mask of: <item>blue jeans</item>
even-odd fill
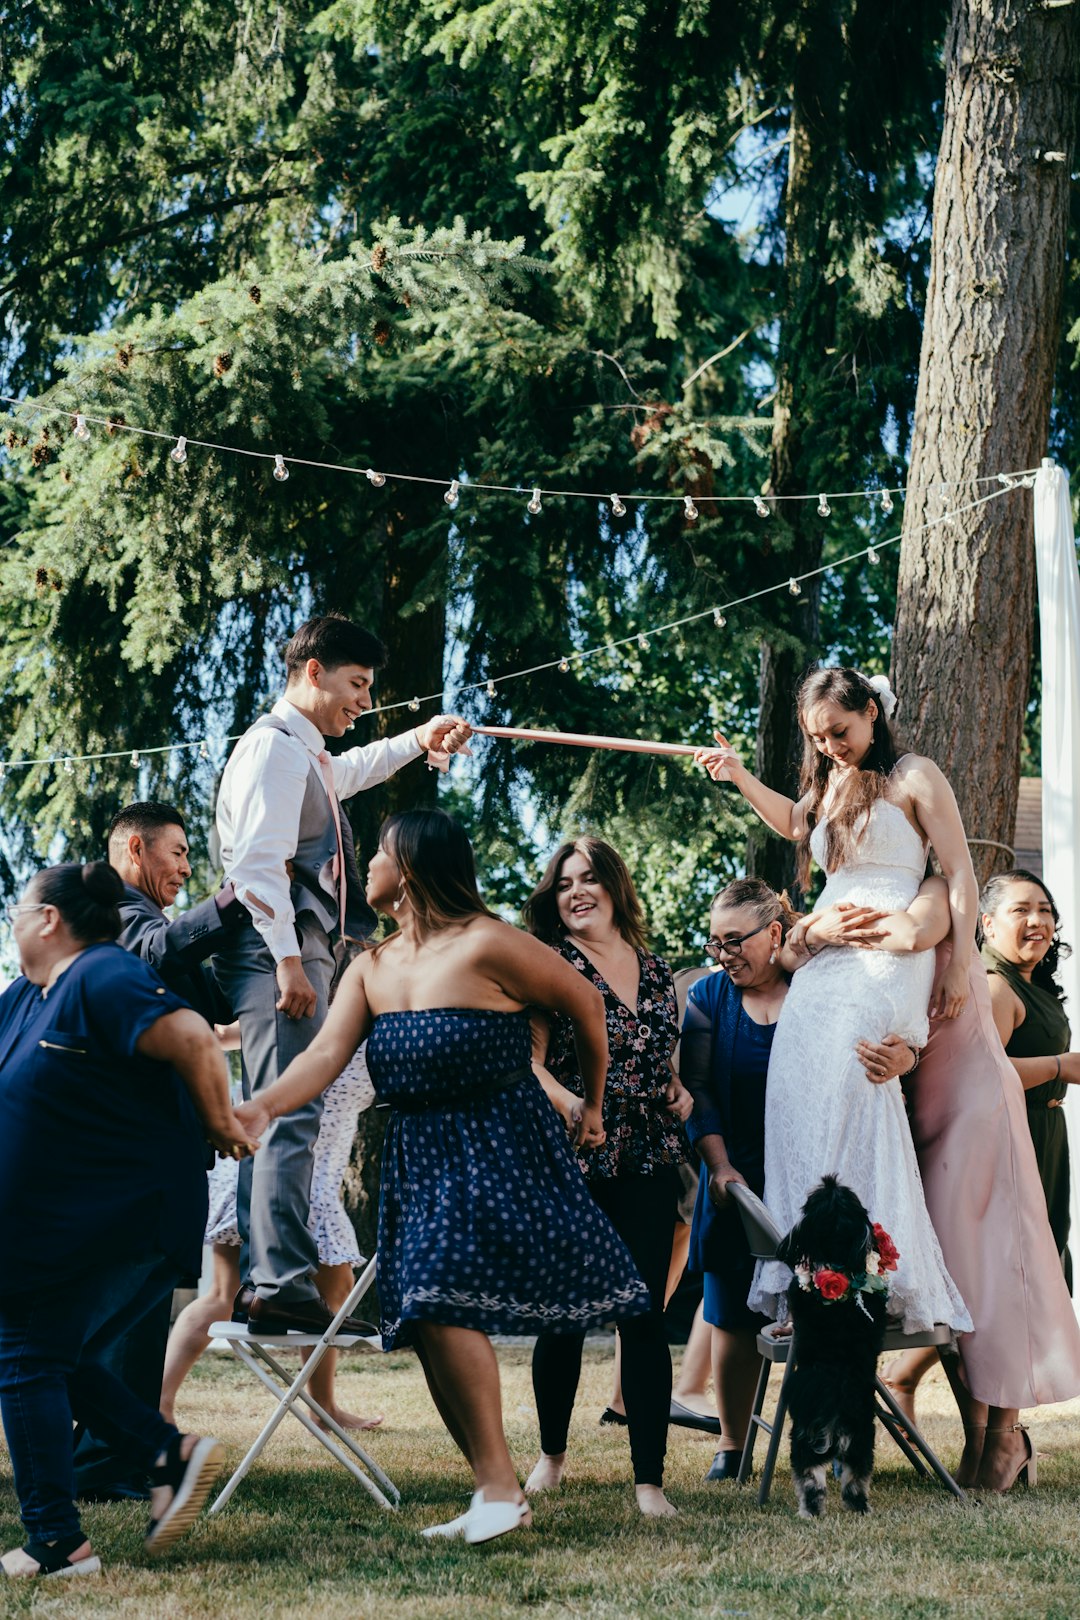
[[[23,1523],[30,1539],[51,1541],[81,1532],[75,1497],[73,1423],[80,1423],[146,1470],[178,1431],[133,1394],[98,1358],[176,1286],[180,1271],[174,1262],[156,1254],[137,1260],[118,1262],[84,1274],[72,1283],[32,1294],[0,1296],[0,1406]]]

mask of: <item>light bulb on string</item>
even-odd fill
[[[417,712],[420,707],[420,701],[418,697],[413,697],[408,704],[408,709],[413,712]]]
[[[200,744],[199,755],[202,760],[209,760],[210,756],[208,745],[205,740]]]
[[[831,509],[825,492],[819,495],[819,500],[817,508],[817,514],[823,518],[828,518],[831,514]]]
[[[187,441],[185,436],[181,435],[177,439],[175,446],[170,450],[169,455],[170,459],[175,463],[179,465],[185,464],[187,460],[187,454],[186,447]]]
[[[570,667],[569,660],[564,656],[559,662],[558,666],[559,672],[564,674],[569,672]]]
[[[768,518],[770,515],[770,510],[764,499],[759,495],[754,497],[754,506],[756,514],[761,518]]]
[[[64,774],[68,776],[74,775],[74,765],[71,757],[64,760]]]
[[[132,768],[138,768],[140,764],[140,755],[138,750],[133,750],[130,757],[130,764]]]
[[[726,617],[720,608],[713,609],[713,618],[714,626],[718,629],[724,628],[727,622]]]
[[[451,510],[457,506],[459,497],[459,482],[456,480],[452,480],[443,497],[444,502]]]
[[[699,514],[693,499],[689,494],[684,497],[684,514],[687,521],[692,522],[696,521]]]
[[[637,636],[637,644],[639,649],[644,652],[649,651],[650,645],[648,638],[643,632]]]
[[[880,561],[880,554],[875,548],[871,547],[866,550],[867,561],[872,565],[877,565]]]
[[[620,518],[626,515],[626,507],[617,493],[613,493],[610,497],[610,503],[612,515]]]
[[[274,461],[273,476],[277,481],[282,482],[287,481],[290,475],[283,458],[282,454],[275,454]]]
[[[496,695],[496,686],[493,679],[489,679],[486,684],[486,693],[489,698],[494,698]]]
[[[802,590],[801,585],[798,579],[793,577],[788,581],[788,587],[789,593],[796,598],[802,594]]]
[[[386,475],[369,467],[366,471],[366,476],[371,485],[376,488],[382,488],[386,482]]]
[[[75,439],[81,442],[87,442],[91,437],[91,433],[84,414],[78,413],[75,418],[75,423],[72,432]]]
[[[532,515],[538,515],[542,510],[541,492],[540,488],[534,487],[531,498],[527,505],[527,511]]]
[[[894,504],[889,491],[884,489],[881,494],[880,504],[882,512],[890,516],[894,510]]]

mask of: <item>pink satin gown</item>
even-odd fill
[[[927,1206],[949,1271],[960,1290],[976,1327],[958,1340],[964,1382],[975,1399],[993,1406],[1025,1408],[1068,1400],[1080,1394],[1080,1331],[1050,1228],[1019,1078],[1006,1056],[993,1021],[986,971],[977,955],[972,956],[971,995],[959,1019],[932,1019],[929,1040],[908,1091],[913,1134]],[[951,947],[938,946],[937,976],[949,962]]]

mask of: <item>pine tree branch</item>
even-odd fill
[[[195,203],[177,212],[112,235],[104,235],[93,242],[80,244],[41,263],[31,263],[0,287],[0,298],[27,285],[31,280],[74,260],[90,256],[103,250],[153,235],[187,221],[223,213],[254,202],[266,202],[302,191],[306,187],[297,185],[258,190],[211,202]]]

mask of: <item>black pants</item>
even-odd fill
[[[654,1176],[630,1176],[590,1182],[590,1191],[626,1246],[651,1295],[652,1307],[648,1313],[618,1324],[622,1350],[622,1380],[635,1484],[662,1485],[672,1385],[672,1364],[663,1320],[665,1288],[670,1267],[679,1185],[676,1169],[667,1167]],[[549,1456],[566,1451],[568,1430],[578,1387],[584,1334],[544,1331],[537,1337],[532,1364],[533,1385],[539,1420],[542,1451]]]
[[[154,1411],[160,1403],[166,1347],[171,1323],[172,1293],[170,1289],[100,1357],[100,1364],[108,1368],[132,1393]],[[128,1456],[116,1450],[110,1442],[84,1429],[77,1429],[74,1458],[77,1498],[82,1499],[125,1497],[149,1497],[149,1482],[146,1472]]]

